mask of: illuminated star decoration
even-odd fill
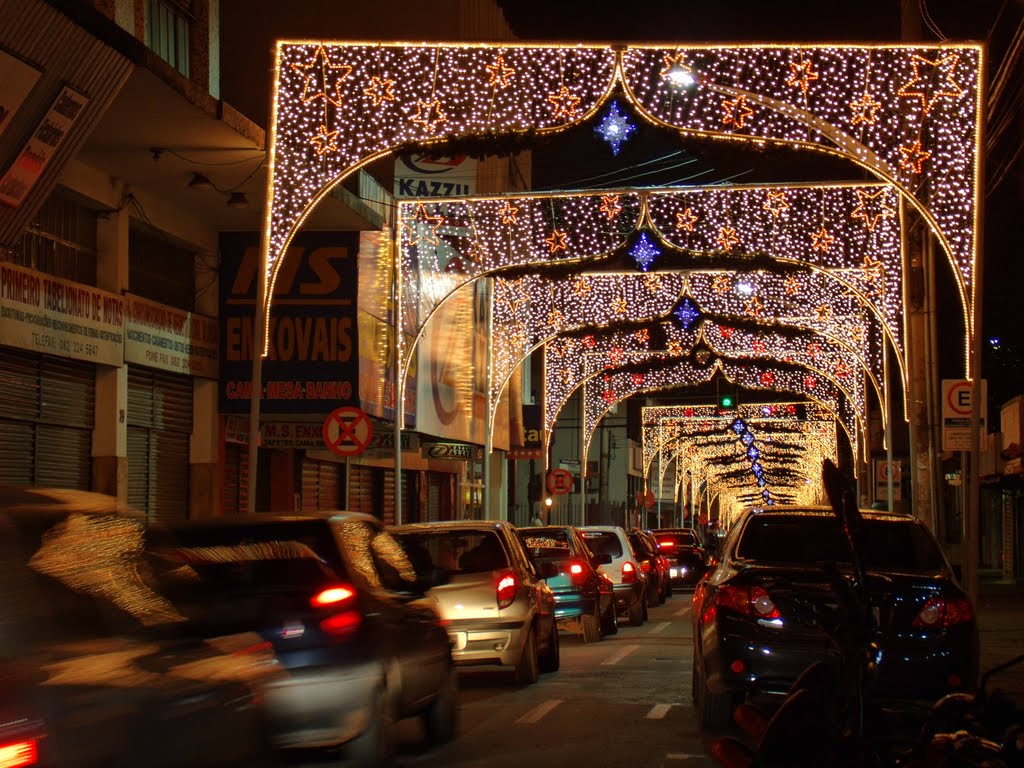
[[[377,107],[385,101],[394,101],[396,97],[393,92],[394,80],[373,76],[370,81],[370,85],[364,89],[363,93],[372,100],[373,106]]]
[[[602,196],[602,198],[599,210],[606,215],[610,221],[613,219],[621,212],[623,208],[620,195],[616,194]]]
[[[784,211],[788,210],[790,206],[786,199],[784,190],[773,190],[768,192],[766,201],[763,205],[763,209],[770,212],[774,218],[778,218]]]
[[[856,125],[859,123],[864,123],[868,125],[875,125],[877,120],[876,112],[883,106],[880,102],[874,100],[866,88],[863,95],[859,100],[854,100],[850,102],[850,106],[853,111],[852,125]]]
[[[310,138],[310,143],[314,145],[317,155],[323,155],[329,152],[338,152],[337,140],[340,133],[340,130],[328,131],[325,125],[321,124],[316,134]]]
[[[964,91],[954,80],[953,75],[959,61],[959,53],[949,53],[934,62],[916,54],[912,56],[913,76],[911,80],[903,84],[897,92],[899,96],[906,98],[919,98],[923,114],[927,114],[940,97],[957,98],[961,96]],[[942,86],[938,86],[928,95],[929,84],[935,80],[934,72],[939,70],[946,81]],[[922,74],[921,70],[922,66],[931,70],[926,74]]]
[[[559,251],[567,250],[567,232],[555,229],[551,233],[544,241],[548,245],[549,253],[553,254]]]
[[[661,255],[661,251],[653,241],[649,237],[646,232],[642,232],[628,253],[634,260],[638,266],[642,271],[646,272],[653,262]]]
[[[687,330],[699,319],[701,313],[689,297],[685,297],[677,310],[672,314],[677,318],[684,329]]]
[[[723,251],[728,251],[735,247],[739,242],[735,227],[721,227],[716,241]]]
[[[440,241],[437,231],[443,222],[443,216],[430,216],[424,204],[418,204],[414,217],[405,219],[402,224],[403,230],[409,237],[410,245],[416,245],[421,242],[433,246],[439,245]],[[424,232],[425,227],[430,229],[429,233]]]
[[[304,104],[318,99],[322,99],[338,107],[342,106],[341,84],[351,73],[353,67],[343,64],[332,64],[328,57],[324,45],[319,45],[312,60],[305,64],[291,64],[292,68],[306,78],[301,98]]]
[[[915,174],[920,175],[922,172],[922,163],[926,160],[931,157],[931,153],[923,150],[920,140],[916,140],[914,144],[908,147],[899,146],[899,151],[901,155],[900,166],[902,168],[911,170]]]
[[[428,132],[434,132],[438,124],[447,121],[447,116],[441,109],[439,98],[429,101],[417,100],[417,112],[415,116],[411,118],[411,122],[422,125]]]
[[[835,240],[834,235],[833,237],[823,225],[817,232],[812,233],[811,238],[813,243],[812,247],[823,252],[827,253]]]
[[[859,189],[855,190],[859,202],[857,206],[850,214],[851,218],[864,220],[869,231],[873,231],[879,220],[883,218],[890,218],[895,216],[896,212],[886,204],[886,189],[882,188],[873,194],[865,190]]]
[[[791,86],[799,86],[806,98],[806,96],[810,81],[819,79],[819,75],[811,69],[811,62],[808,60],[803,60],[798,63],[794,62],[789,63],[791,73],[786,83]]]
[[[611,147],[613,156],[617,156],[623,143],[636,128],[625,114],[620,112],[618,102],[614,101],[610,104],[609,109],[595,130]]]
[[[745,120],[753,115],[753,110],[747,105],[745,96],[740,96],[735,99],[722,101],[723,111],[721,122],[725,125],[731,125],[738,129],[743,129]]]
[[[668,80],[671,85],[676,88],[686,87],[696,83],[696,78],[690,70],[684,65],[684,52],[678,52],[674,55],[668,54],[663,55],[663,66],[660,72],[660,76],[664,79]]]
[[[490,74],[488,85],[502,89],[508,87],[510,83],[510,79],[515,72],[514,68],[506,67],[503,56],[499,55],[494,63],[487,66],[486,68]]]
[[[553,117],[560,118],[570,119],[574,118],[578,110],[581,98],[570,91],[566,86],[562,85],[557,93],[548,95],[547,100],[553,107]]]
[[[784,288],[786,295],[796,295],[802,286],[799,280],[793,276],[786,277],[784,284]]]
[[[676,230],[684,230],[692,233],[694,230],[694,226],[698,220],[698,216],[693,212],[692,208],[688,207],[681,212],[676,212]]]
[[[502,208],[498,211],[502,224],[513,224],[517,223],[517,216],[519,212],[518,208],[513,206],[506,200],[503,204]]]

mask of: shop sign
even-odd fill
[[[465,155],[404,154],[396,157],[394,173],[394,198],[467,196],[475,194],[477,171],[477,161]]]
[[[216,379],[218,374],[218,332],[216,319],[153,302],[131,294],[126,294],[125,339],[125,362],[177,373]]]
[[[121,296],[5,262],[0,268],[0,344],[27,350],[119,367],[124,361],[124,301]]]
[[[0,50],[0,136],[2,136],[13,116],[20,108],[40,76],[40,71],[3,50]]]
[[[434,459],[468,461],[482,459],[484,450],[479,446],[465,443],[445,442],[423,442],[421,446],[422,454],[425,458]]]
[[[394,451],[394,425],[381,421],[373,420],[373,433],[365,452],[366,455],[377,457],[391,455]],[[401,433],[401,448],[403,452],[412,451],[418,451],[420,447],[418,434],[404,429]]]
[[[318,450],[324,448],[322,432],[322,424],[318,422],[297,422],[274,421],[261,423],[260,445],[265,448],[284,449],[303,449]]]
[[[18,156],[0,180],[0,201],[17,208],[33,188],[90,99],[66,85]]]

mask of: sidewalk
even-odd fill
[[[1024,653],[1024,591],[1018,585],[982,582],[976,607],[979,630],[980,648],[980,666],[982,674],[1000,664]],[[1019,706],[1024,707],[1024,661],[1012,668],[993,677],[989,688],[995,687],[1014,694]]]

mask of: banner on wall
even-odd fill
[[[263,396],[260,413],[328,413],[341,405],[358,405],[358,329],[356,320],[358,232],[299,232],[284,255],[275,284],[269,319],[269,355],[262,363]],[[260,233],[221,233],[220,324],[220,409],[222,413],[248,413],[250,405],[257,278],[259,274]]]
[[[216,319],[161,304],[126,293],[125,340],[125,362],[172,372],[214,379],[218,378],[218,332]]]
[[[27,350],[114,366],[122,365],[124,357],[124,302],[121,296],[5,262],[0,268],[0,344]]]
[[[396,156],[394,172],[394,198],[471,196],[476,193],[477,161],[465,155],[409,154]]]

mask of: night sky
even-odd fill
[[[569,0],[498,0],[513,30],[521,40],[561,41],[735,43],[754,42],[898,42],[902,38],[899,0],[860,0],[845,6],[800,0],[707,0],[647,0],[617,5]],[[732,143],[681,139],[673,133],[642,123],[616,158],[594,134],[594,122],[535,145],[534,187],[538,189],[584,189],[612,186],[686,185],[727,181],[738,183],[868,178],[863,170],[838,158],[783,148],[743,149]],[[989,381],[990,410],[1024,390],[1024,322],[1010,307],[1015,306],[1023,279],[1024,228],[1020,224],[1023,188],[1019,172],[987,194],[983,262],[983,336],[986,341],[983,374]],[[1023,11],[997,0],[932,0],[921,4],[929,16],[911,40],[989,41],[989,64],[998,63]],[[957,313],[940,311],[940,376],[959,379],[963,331]],[[940,295],[958,303],[948,262],[944,259],[938,278]],[[1000,339],[998,348],[986,340]],[[1020,143],[1019,131],[1010,141]],[[987,161],[994,167],[998,154]]]

